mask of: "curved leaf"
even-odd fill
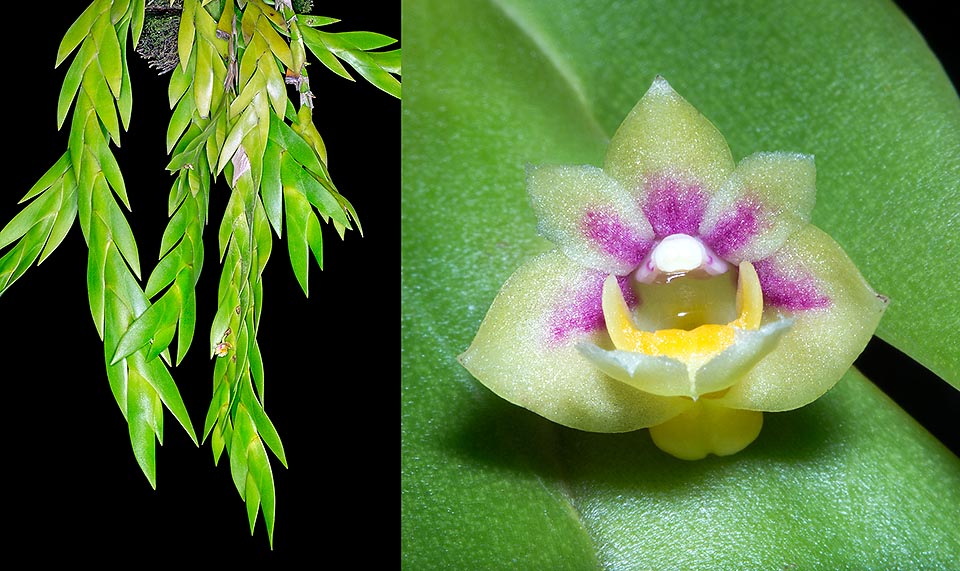
[[[55,67],[58,67],[76,48],[84,40],[97,17],[109,5],[105,2],[100,1],[96,2],[92,2],[69,28],[62,39],[58,50]]]
[[[960,557],[956,533],[960,462],[860,375],[851,373],[827,396],[795,412],[768,414],[758,442],[736,456],[691,464],[658,454],[645,431],[601,436],[564,429],[496,398],[458,367],[454,357],[468,345],[497,290],[522,261],[545,249],[523,184],[526,164],[600,164],[608,139],[657,74],[663,75],[722,130],[737,160],[757,151],[784,151],[816,155],[818,198],[812,221],[837,239],[874,287],[892,301],[877,333],[951,382],[960,383],[960,330],[943,322],[945,309],[960,306],[953,259],[960,206],[960,106],[954,89],[922,39],[892,3],[863,0],[839,4],[822,1],[776,5],[735,0],[726,3],[496,0],[465,2],[423,1],[404,5],[409,90],[404,100],[402,230],[402,530],[403,568],[616,568],[903,568],[947,566]],[[458,30],[455,41],[434,30]]]

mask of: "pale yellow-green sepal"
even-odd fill
[[[460,363],[484,385],[503,398],[563,425],[594,432],[623,432],[647,427],[664,422],[689,406],[689,399],[656,396],[636,389],[607,376],[581,355],[576,346],[582,342],[605,343],[606,331],[601,327],[588,331],[573,326],[581,316],[570,309],[572,303],[599,310],[602,281],[606,276],[575,264],[558,251],[553,250],[536,257],[519,268],[507,281],[495,299],[470,347],[459,358]]]
[[[688,184],[698,185],[704,192],[711,193],[720,188],[734,169],[734,162],[725,138],[711,122],[672,88],[666,80],[658,76],[644,96],[631,111],[613,136],[606,155],[604,170],[627,188],[642,195],[644,181],[651,177],[670,176]]]
[[[788,279],[809,281],[826,302],[815,308],[790,310],[768,307],[764,319],[765,323],[787,314],[793,321],[793,325],[772,352],[751,370],[718,401],[727,406],[752,410],[777,411],[791,410],[812,402],[832,387],[853,363],[869,341],[887,305],[887,300],[872,289],[840,246],[828,235],[811,224],[791,236],[769,261]]]

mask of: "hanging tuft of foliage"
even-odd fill
[[[198,445],[198,436],[171,372],[190,349],[196,330],[196,287],[204,261],[203,233],[210,220],[209,204],[212,184],[226,185],[231,195],[217,227],[221,268],[216,312],[204,348],[214,361],[212,396],[199,439],[210,442],[215,464],[227,453],[233,484],[246,504],[251,533],[261,510],[272,547],[276,498],[270,455],[287,465],[282,441],[264,407],[264,369],[257,338],[263,299],[262,275],[276,238],[285,237],[289,260],[306,296],[311,257],[323,268],[322,225],[332,225],[342,240],[351,229],[363,234],[356,211],[335,185],[327,168],[326,148],[312,117],[315,97],[308,74],[308,52],[339,76],[354,80],[345,65],[387,94],[400,98],[400,49],[382,50],[397,40],[374,32],[326,32],[335,18],[308,15],[313,2],[284,0],[94,0],[67,30],[57,52],[56,67],[70,60],[56,109],[58,128],[69,130],[67,149],[20,201],[26,205],[0,232],[0,296],[33,265],[49,257],[78,220],[88,249],[87,284],[90,310],[104,349],[104,364],[110,388],[126,420],[134,456],[152,487],[156,488],[156,442],[162,442],[165,408]],[[123,211],[131,209],[124,178],[113,151],[130,122],[132,99],[128,55],[130,45],[160,74],[170,73],[168,96],[172,113],[165,138],[172,184],[158,262],[150,272],[142,272],[135,235]]]

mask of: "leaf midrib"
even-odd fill
[[[511,6],[507,0],[488,0],[489,5],[498,11],[517,28],[520,34],[539,50],[541,54],[550,64],[574,95],[579,106],[588,120],[590,125],[597,133],[606,138],[612,136],[602,126],[591,106],[582,82],[580,78],[571,66],[567,65],[554,45],[543,32],[526,19],[515,6]]]

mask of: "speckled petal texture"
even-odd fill
[[[473,342],[459,360],[475,377],[500,396],[561,424],[590,431],[615,432],[655,426],[684,413],[683,427],[701,417],[692,412],[701,396],[710,400],[710,407],[755,411],[785,411],[808,404],[832,388],[865,347],[888,302],[872,290],[837,242],[809,223],[817,189],[813,156],[786,152],[756,152],[735,165],[721,132],[659,76],[612,138],[603,169],[593,166],[544,166],[527,168],[527,184],[540,234],[558,246],[521,267],[501,289]],[[607,328],[602,300],[603,282],[609,278],[608,293],[623,293],[618,315],[627,316],[658,303],[649,290],[639,290],[649,299],[641,300],[632,285],[634,269],[669,236],[680,234],[701,242],[714,255],[733,265],[745,263],[756,271],[756,287],[762,294],[762,318],[724,342],[728,344],[708,352],[693,336],[670,336],[680,349],[619,342],[620,324]],[[730,302],[719,297],[692,297],[667,279],[672,310],[687,315]],[[720,323],[691,323],[692,332]],[[652,322],[652,330],[672,328]],[[754,315],[760,315],[759,294]]]
[[[812,156],[792,153],[757,153],[743,159],[719,192],[713,196],[700,225],[699,232],[710,247],[721,256],[732,263],[765,258],[779,248],[790,234],[809,222],[815,199],[815,164]]]
[[[586,266],[619,275],[625,274],[638,265],[652,246],[653,232],[635,200],[619,183],[595,166],[543,166],[528,168],[527,187],[533,208],[539,219],[538,229],[541,235],[557,244],[568,257]]]
[[[789,315],[795,322],[775,349],[736,384],[718,402],[733,408],[769,411],[780,411],[794,409],[808,404],[834,386],[864,348],[875,330],[888,301],[873,291],[849,258],[835,241],[813,225],[807,225],[788,239],[780,250],[760,267],[773,269],[782,281],[774,285],[787,289],[785,293],[774,289],[773,294],[782,296],[780,307],[767,307],[764,321],[781,314]],[[791,310],[785,307],[791,303],[811,306],[807,309]],[[758,269],[763,287],[764,273]],[[765,298],[772,287],[765,286]]]
[[[591,333],[594,305],[599,310],[601,286],[606,275],[577,266],[558,251],[550,251],[535,258],[518,269],[507,281],[494,301],[470,347],[459,358],[464,367],[486,386],[503,398],[561,424],[584,430],[602,432],[623,432],[659,424],[681,412],[686,406],[681,399],[653,396],[608,377],[581,355],[576,346],[581,341],[603,342],[606,332]]]
[[[658,77],[644,96],[628,115],[612,138],[605,160],[604,170],[640,197],[646,196],[645,182],[655,177],[671,177],[687,185],[697,185],[708,194],[718,190],[734,169],[734,163],[725,139],[715,126],[693,106],[676,93],[665,79]]]

